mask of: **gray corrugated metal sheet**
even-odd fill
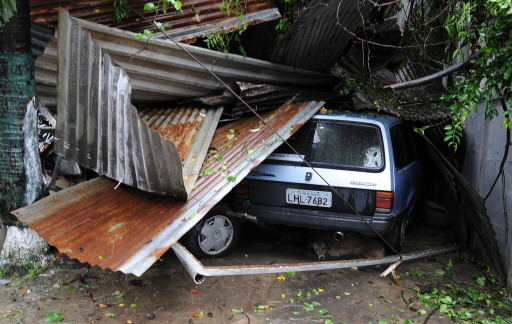
[[[213,91],[223,91],[223,85],[205,71],[200,65],[174,43],[158,39],[144,40],[136,40],[133,33],[108,27],[74,18],[69,18],[68,12],[63,11],[62,16],[71,21],[70,26],[90,33],[92,38],[100,43],[102,52],[109,54],[114,62],[121,65],[130,78],[133,90],[132,99],[136,102],[153,102],[172,101],[206,95]],[[325,74],[308,71],[232,54],[227,55],[218,52],[183,44],[183,47],[219,76],[224,81],[230,83],[238,81],[254,83],[262,83],[301,87],[330,84],[334,79]],[[44,86],[47,91],[56,86],[57,74],[57,42],[49,42],[43,56],[39,57],[35,63],[36,82]],[[44,103],[51,107],[49,102]]]
[[[223,111],[223,107],[210,109],[192,107],[180,108],[156,109],[149,109],[139,112],[140,117],[145,120],[150,128],[159,132],[164,140],[173,142],[177,149],[183,168],[183,179],[186,192],[189,194],[200,172],[202,162],[208,150],[210,142],[213,136],[219,120]]]
[[[188,160],[188,167],[192,174],[187,179],[187,188],[185,186],[181,163],[187,158],[186,153],[195,139],[196,131],[205,120],[206,129],[212,129],[208,138],[202,138],[202,142],[209,142],[220,117],[221,109],[206,111],[202,114],[185,114],[185,118],[164,125],[163,130],[173,139],[177,138],[171,134],[183,134],[184,128],[175,129],[178,124],[186,126],[188,122],[194,121],[196,127],[187,141],[180,145],[184,153],[180,156],[176,145],[182,142],[163,139],[160,133],[149,128],[145,121],[139,117],[136,108],[130,103],[131,87],[129,80],[122,68],[113,64],[108,54],[103,54],[98,42],[92,40],[88,32],[81,33],[76,29],[72,32],[68,32],[68,27],[64,21],[59,32],[62,35],[60,39],[59,81],[58,114],[55,141],[55,151],[100,174],[143,190],[185,199],[195,180],[192,175],[198,173],[202,159],[206,154],[208,147],[203,147],[195,153],[199,160],[191,166],[192,162]]]
[[[144,41],[137,41],[132,34],[68,17],[68,13],[62,9],[59,27],[59,70],[57,127],[55,139],[55,150],[65,157],[76,161],[83,166],[123,183],[135,186],[143,190],[186,199],[188,190],[192,187],[198,168],[191,165],[191,161],[180,155],[173,143],[163,140],[158,133],[150,130],[137,114],[135,107],[131,103],[131,92],[133,83],[160,94],[191,95],[211,90],[222,85],[205,72],[180,49],[161,41],[155,41],[154,47]],[[292,69],[259,61],[241,60],[231,68],[231,62],[238,59],[218,53],[188,48],[216,67],[211,67],[222,74],[234,77],[238,75],[251,78],[251,73],[257,66],[266,67],[269,71],[259,72],[260,78],[267,80],[289,80],[296,79]],[[220,113],[207,113],[204,120],[216,122],[208,126],[211,130],[215,129]],[[201,162],[208,147],[204,145],[196,154],[196,164]],[[186,179],[182,173],[182,161],[188,162]],[[131,69],[136,79],[128,78],[123,69]],[[138,44],[139,49],[127,49],[130,44]],[[113,63],[113,57],[120,61],[124,68]],[[224,66],[219,57],[230,63]],[[165,64],[169,74],[162,73]],[[136,65],[137,58],[145,65]],[[165,55],[168,50],[175,56]],[[176,73],[176,68],[181,69],[183,73]],[[202,143],[208,143],[210,139],[204,139]],[[156,66],[150,64],[151,59]],[[170,78],[176,78],[171,83]],[[269,69],[275,67],[276,71]]]
[[[282,143],[272,129],[286,140],[324,104],[320,102],[304,102],[302,103],[288,103],[277,109],[262,114],[266,125],[255,117],[244,119],[218,128],[210,144],[217,149],[217,158],[206,158],[203,165],[203,170],[211,170],[198,179],[189,199],[185,202],[145,192],[123,185],[115,189],[116,182],[103,177],[97,178],[51,195],[33,204],[17,210],[13,212],[20,220],[28,225],[51,244],[70,257],[106,269],[139,275],[145,272],[165,251],[191,228],[240,181]],[[226,136],[231,134],[230,129],[235,130],[233,139]]]
[[[32,22],[31,27],[31,46],[32,54],[35,60],[34,67],[36,86],[36,91],[38,99],[44,103],[45,105],[55,107],[56,105],[56,92],[55,88],[56,84],[56,60],[49,61],[42,58],[43,55],[46,49],[51,50],[52,46],[48,46],[54,39],[55,32],[53,28],[46,27]],[[44,58],[52,57],[52,56],[49,52]],[[56,49],[55,49],[53,57],[56,57]]]
[[[309,2],[307,8],[303,9],[298,18],[287,32],[282,40],[278,42],[272,54],[272,61],[278,63],[320,72],[327,72],[333,67],[347,45],[352,40],[352,36],[343,29],[338,23],[353,33],[369,12],[372,5],[369,1],[349,0],[340,1],[336,0],[314,0]]]

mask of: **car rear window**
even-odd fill
[[[299,130],[289,141],[289,142],[304,159],[316,166],[331,167],[336,168],[349,169],[353,168],[379,171],[383,166],[383,151],[380,130],[376,125],[362,123],[346,122],[332,122],[310,121]],[[284,143],[269,157],[270,159],[301,163],[302,159],[298,158],[294,152]]]

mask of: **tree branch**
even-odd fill
[[[499,171],[489,191],[486,196],[485,195],[484,201],[489,197],[493,190],[500,176],[504,171],[504,166],[507,160],[508,156],[509,149],[511,145],[511,133],[510,129],[506,129],[506,140],[504,154],[501,162],[500,165]],[[508,110],[507,107],[505,100],[503,98],[499,98],[500,102],[502,106],[503,111],[505,112]],[[502,189],[505,190],[505,188]]]
[[[427,76],[413,80],[393,84],[384,86],[384,88],[389,88],[393,90],[397,90],[415,87],[419,86],[432,81],[443,77],[463,68],[467,64],[474,59],[478,58],[482,54],[478,51],[477,51],[461,62],[454,64],[443,70]]]

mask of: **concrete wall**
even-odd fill
[[[462,173],[480,194],[483,198],[487,195],[499,171],[500,164],[503,158],[506,140],[506,130],[500,126],[503,120],[502,116],[487,121],[483,113],[485,107],[481,106],[478,114],[472,114],[466,121],[465,135],[466,145],[466,152],[464,165]],[[486,202],[486,207],[494,228],[502,257],[506,267],[507,277],[507,285],[512,287],[512,235],[512,147],[510,147],[507,161],[504,168],[504,187],[501,176]],[[498,112],[502,112],[501,105],[497,101],[493,103]]]

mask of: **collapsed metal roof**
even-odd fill
[[[218,108],[199,111],[192,107],[190,112],[182,111],[180,119],[171,120],[164,116],[157,126],[164,135],[163,139],[158,133],[150,129],[138,115],[136,109],[131,103],[132,83],[155,93],[177,97],[205,93],[222,85],[180,49],[168,43],[157,40],[153,43],[138,41],[130,34],[69,17],[68,13],[62,9],[59,27],[58,69],[59,73],[57,126],[55,140],[55,149],[59,154],[112,179],[147,191],[186,199],[193,185],[222,111]],[[254,79],[284,81],[298,79],[293,72],[302,73],[293,69],[259,61],[243,60],[210,51],[188,47],[194,54],[203,57],[202,61],[228,78]],[[128,77],[125,68],[132,72],[135,79]],[[302,71],[306,79],[315,75]],[[127,47],[131,43],[138,46],[139,50]],[[269,70],[255,72],[258,67]],[[169,73],[161,73],[166,67]],[[167,50],[174,55],[166,55]],[[182,175],[182,167],[187,171]],[[118,66],[114,60],[123,66]]]
[[[58,8],[63,8],[69,11],[71,16],[107,26],[135,32],[142,32],[146,29],[154,29],[153,22],[168,23],[172,25],[170,33],[176,40],[187,42],[194,41],[196,37],[203,37],[208,34],[218,32],[224,33],[232,31],[244,24],[251,25],[280,18],[281,16],[275,4],[269,0],[246,0],[243,5],[243,18],[241,19],[233,13],[229,14],[226,10],[221,10],[222,1],[188,0],[184,2],[180,12],[171,7],[167,12],[144,11],[144,5],[149,1],[145,0],[129,0],[130,8],[129,17],[117,23],[114,18],[114,0],[81,0],[73,1],[45,0],[30,0],[31,20],[39,24],[56,25],[58,21]]]
[[[286,140],[322,106],[324,102],[306,102],[298,103],[290,102],[277,109],[262,114],[264,122],[255,117],[246,118],[218,128],[210,145],[215,148],[215,156],[207,157],[203,163],[201,175],[186,202],[141,191],[123,184],[116,189],[117,182],[103,177],[96,178],[59,192],[13,212],[21,222],[25,223],[48,242],[70,257],[106,269],[141,275],[146,270],[183,235],[191,228],[244,177],[282,143],[281,137]]]
[[[369,1],[349,0],[342,1],[334,0],[312,0],[302,11],[297,19],[287,32],[282,40],[277,43],[272,54],[272,61],[278,63],[315,71],[326,72],[333,68],[345,48],[353,39],[351,33],[359,27],[373,5]]]
[[[152,102],[173,101],[207,95],[214,91],[221,91],[225,88],[220,82],[208,73],[192,58],[177,45],[167,40],[151,39],[135,39],[135,34],[130,32],[108,27],[83,20],[69,17],[69,13],[62,9],[61,20],[67,27],[69,47],[74,55],[81,55],[82,60],[87,59],[89,53],[82,49],[81,41],[95,41],[99,43],[102,53],[108,53],[113,61],[124,69],[130,79],[132,87],[132,102]],[[232,83],[237,81],[297,87],[312,87],[332,83],[333,79],[326,75],[232,54],[228,55],[198,47],[182,44],[181,46],[214,72],[225,82]],[[38,88],[45,88],[44,97],[50,100],[57,95],[56,91],[52,94],[50,90],[55,89],[57,82],[57,39],[48,43],[42,56],[37,58],[34,69]],[[81,39],[85,34],[90,34],[90,40]],[[51,102],[42,101],[49,106],[54,106]]]

